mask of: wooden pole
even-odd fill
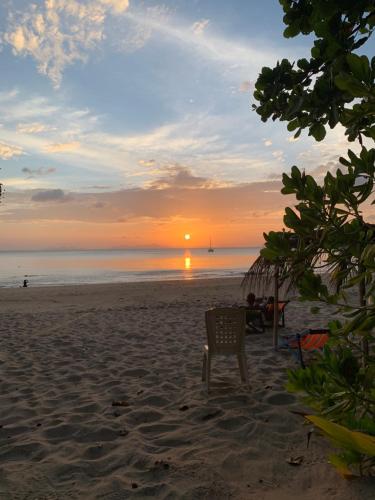
[[[274,306],[273,329],[273,345],[275,350],[279,349],[278,348],[278,332],[279,316],[278,303],[279,281],[279,269],[277,265],[275,266],[274,283]]]
[[[359,283],[359,298],[360,306],[366,306],[367,301],[366,300],[366,285],[364,279]],[[364,338],[361,342],[362,354],[362,360],[363,366],[366,366],[369,354],[369,349],[368,340]],[[363,272],[364,272],[364,268],[360,264],[359,269],[359,274]]]

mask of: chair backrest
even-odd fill
[[[243,351],[245,348],[246,316],[246,310],[242,308],[217,308],[206,311],[205,316],[206,320],[207,338],[209,348],[212,353],[223,354],[237,353]]]
[[[284,312],[285,308],[289,302],[289,300],[285,301],[279,301],[278,304],[278,308],[280,313]]]
[[[274,308],[274,304],[272,303],[267,303],[265,307],[265,316],[268,321],[269,321],[273,320]],[[286,306],[289,302],[290,301],[279,301],[278,304],[278,308],[279,314],[283,314]]]
[[[273,319],[273,315],[274,305],[271,303],[267,303],[264,310],[265,316],[267,320],[271,320]]]
[[[300,337],[300,345],[302,349],[307,351],[310,350],[317,350],[322,349],[329,339],[329,330],[324,329],[316,330],[310,330],[310,332]]]

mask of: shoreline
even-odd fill
[[[53,285],[30,285],[25,288],[32,289],[54,288],[69,287],[82,287],[86,286],[91,287],[97,287],[101,286],[103,287],[110,286],[119,287],[117,286],[138,285],[159,284],[169,283],[172,282],[177,284],[193,282],[202,282],[202,284],[207,281],[211,282],[215,280],[219,281],[234,280],[242,280],[241,276],[235,276],[231,277],[223,276],[224,277],[202,278],[194,278],[166,280],[161,279],[157,280],[132,281],[104,283],[100,282],[96,283],[84,283]],[[0,290],[5,290],[23,288],[22,286],[9,288],[1,287],[0,286]]]
[[[26,288],[31,289],[50,288],[90,286],[117,286],[131,284],[145,284],[174,282],[172,283],[180,282],[203,281],[239,279],[242,280],[246,274],[246,271],[242,271],[237,274],[233,274],[232,276],[224,275],[220,275],[209,277],[193,277],[182,278],[180,277],[164,279],[142,279],[131,281],[92,282],[90,283],[86,282],[76,283],[62,283],[40,284],[34,284],[29,281],[28,287],[24,287],[21,285],[0,286],[0,290],[18,289],[22,289]],[[33,277],[30,275],[25,275],[25,278]]]

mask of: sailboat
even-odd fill
[[[214,248],[212,247],[211,238],[210,239],[210,244],[208,250],[209,253],[213,253],[214,252]]]

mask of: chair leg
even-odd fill
[[[302,368],[305,369],[306,367],[303,359],[303,355],[301,343],[301,335],[299,334],[297,334],[298,348],[298,359],[300,363]]]
[[[241,382],[243,382],[245,381],[245,377],[244,368],[242,360],[242,355],[240,354],[237,355],[238,360],[239,370],[240,372]]]
[[[204,382],[206,379],[207,375],[206,370],[207,372],[207,354],[205,351],[203,354],[203,358],[202,375],[202,381]]]
[[[241,381],[242,383],[244,375],[243,373],[243,369],[242,365],[241,358],[240,354],[237,355],[239,368]]]
[[[211,357],[209,353],[208,353],[207,357],[206,368],[206,376],[207,388],[207,392],[209,392],[210,379],[211,363]]]
[[[260,315],[260,327],[263,333],[265,330],[265,326],[264,319],[262,313]]]
[[[245,353],[242,356],[243,369],[244,371],[245,377],[245,381],[247,385],[249,385],[248,370],[247,365],[247,361]]]
[[[246,383],[248,386],[249,381],[248,380],[248,375],[246,358],[245,353],[242,353],[238,355],[238,360],[241,378],[241,381]]]

